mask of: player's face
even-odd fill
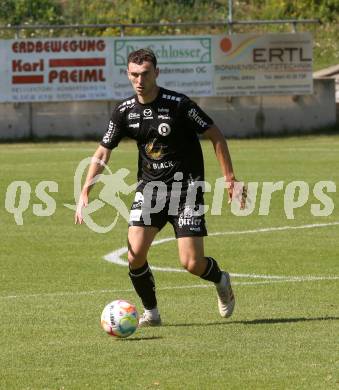
[[[156,80],[158,76],[159,72],[158,68],[155,69],[153,64],[147,61],[139,65],[135,63],[129,63],[128,68],[128,77],[131,82],[136,94],[144,100],[149,97],[153,97],[154,94],[157,93],[157,87]]]

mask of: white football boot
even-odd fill
[[[232,289],[230,280],[230,276],[228,272],[222,272],[222,276],[220,282],[215,284],[217,292],[218,298],[218,306],[221,317],[226,318],[230,317],[233,312],[235,304],[235,298]]]
[[[161,319],[161,318],[157,309],[156,307],[155,309],[149,310],[145,309],[144,312],[139,319],[139,327],[146,327],[159,326],[162,324]]]

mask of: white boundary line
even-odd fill
[[[108,289],[104,290],[99,290],[71,292],[39,293],[41,294],[29,294],[2,296],[0,296],[0,301],[8,300],[34,298],[55,298],[69,296],[90,296],[99,294],[124,293],[135,293],[134,289]],[[284,278],[286,279],[276,280],[250,281],[246,282],[232,282],[232,285],[243,286],[262,285],[279,283],[300,282],[306,282],[324,280],[328,280],[339,279],[339,277],[315,277],[311,279]],[[189,285],[157,287],[157,291],[177,290],[186,289],[212,288],[215,285],[211,284],[200,284],[196,285],[193,284]]]
[[[335,275],[331,276],[294,276],[272,275],[243,274],[233,273],[232,276],[236,278],[243,278],[264,279],[260,281],[233,282],[232,284],[242,286],[261,285],[279,283],[302,282],[330,280],[339,280],[339,276]],[[132,289],[115,289],[110,290],[95,290],[89,291],[67,292],[44,293],[16,295],[0,296],[0,301],[5,300],[17,299],[58,297],[69,296],[87,296],[99,294],[114,293],[130,293],[135,291]],[[291,226],[275,227],[241,231],[216,232],[209,235],[211,236],[228,235],[261,233],[299,229],[326,227],[339,225],[339,221],[325,224],[312,224],[296,226]],[[129,265],[120,256],[127,253],[127,248],[123,247],[105,256],[104,259],[115,264],[125,266]],[[213,284],[202,284],[194,285],[189,285],[160,287],[156,289],[160,291],[202,288],[211,288]],[[152,269],[170,272],[187,272],[183,270],[174,268],[152,267]],[[154,241],[152,245],[156,245],[175,240],[175,237],[170,237]]]
[[[264,228],[240,231],[234,231],[216,232],[209,234],[209,236],[230,235],[252,234],[273,232],[276,231],[283,231],[301,229],[305,229],[325,227],[335,226],[339,225],[339,220],[334,222],[328,223],[309,224],[297,226],[287,226]],[[277,279],[278,280],[304,281],[315,280],[334,280],[339,279],[339,276],[297,276],[267,275],[247,274],[231,273],[231,277],[242,278],[249,278],[271,280]],[[128,262],[120,257],[128,252],[128,247],[122,247],[104,256],[104,259],[109,262],[122,266],[128,266]],[[153,270],[167,272],[188,272],[184,270],[177,268],[152,266],[151,269]],[[152,246],[162,244],[166,242],[173,241],[177,238],[174,237],[169,237],[153,241]]]

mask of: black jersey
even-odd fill
[[[153,102],[146,104],[141,104],[135,96],[126,99],[118,104],[114,109],[107,129],[101,142],[102,146],[111,149],[115,148],[123,137],[128,137],[136,140],[139,152],[138,171],[138,179],[145,183],[152,181],[161,181],[167,184],[171,183],[176,172],[183,172],[183,181],[198,180],[204,180],[204,168],[202,152],[198,136],[208,129],[213,123],[210,117],[202,111],[200,107],[185,95],[172,91],[160,88],[157,98]]]

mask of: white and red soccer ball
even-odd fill
[[[139,318],[138,313],[135,306],[129,302],[124,300],[115,300],[105,306],[101,316],[101,326],[109,335],[121,338],[127,337],[133,334],[136,330],[138,326],[138,322]]]

